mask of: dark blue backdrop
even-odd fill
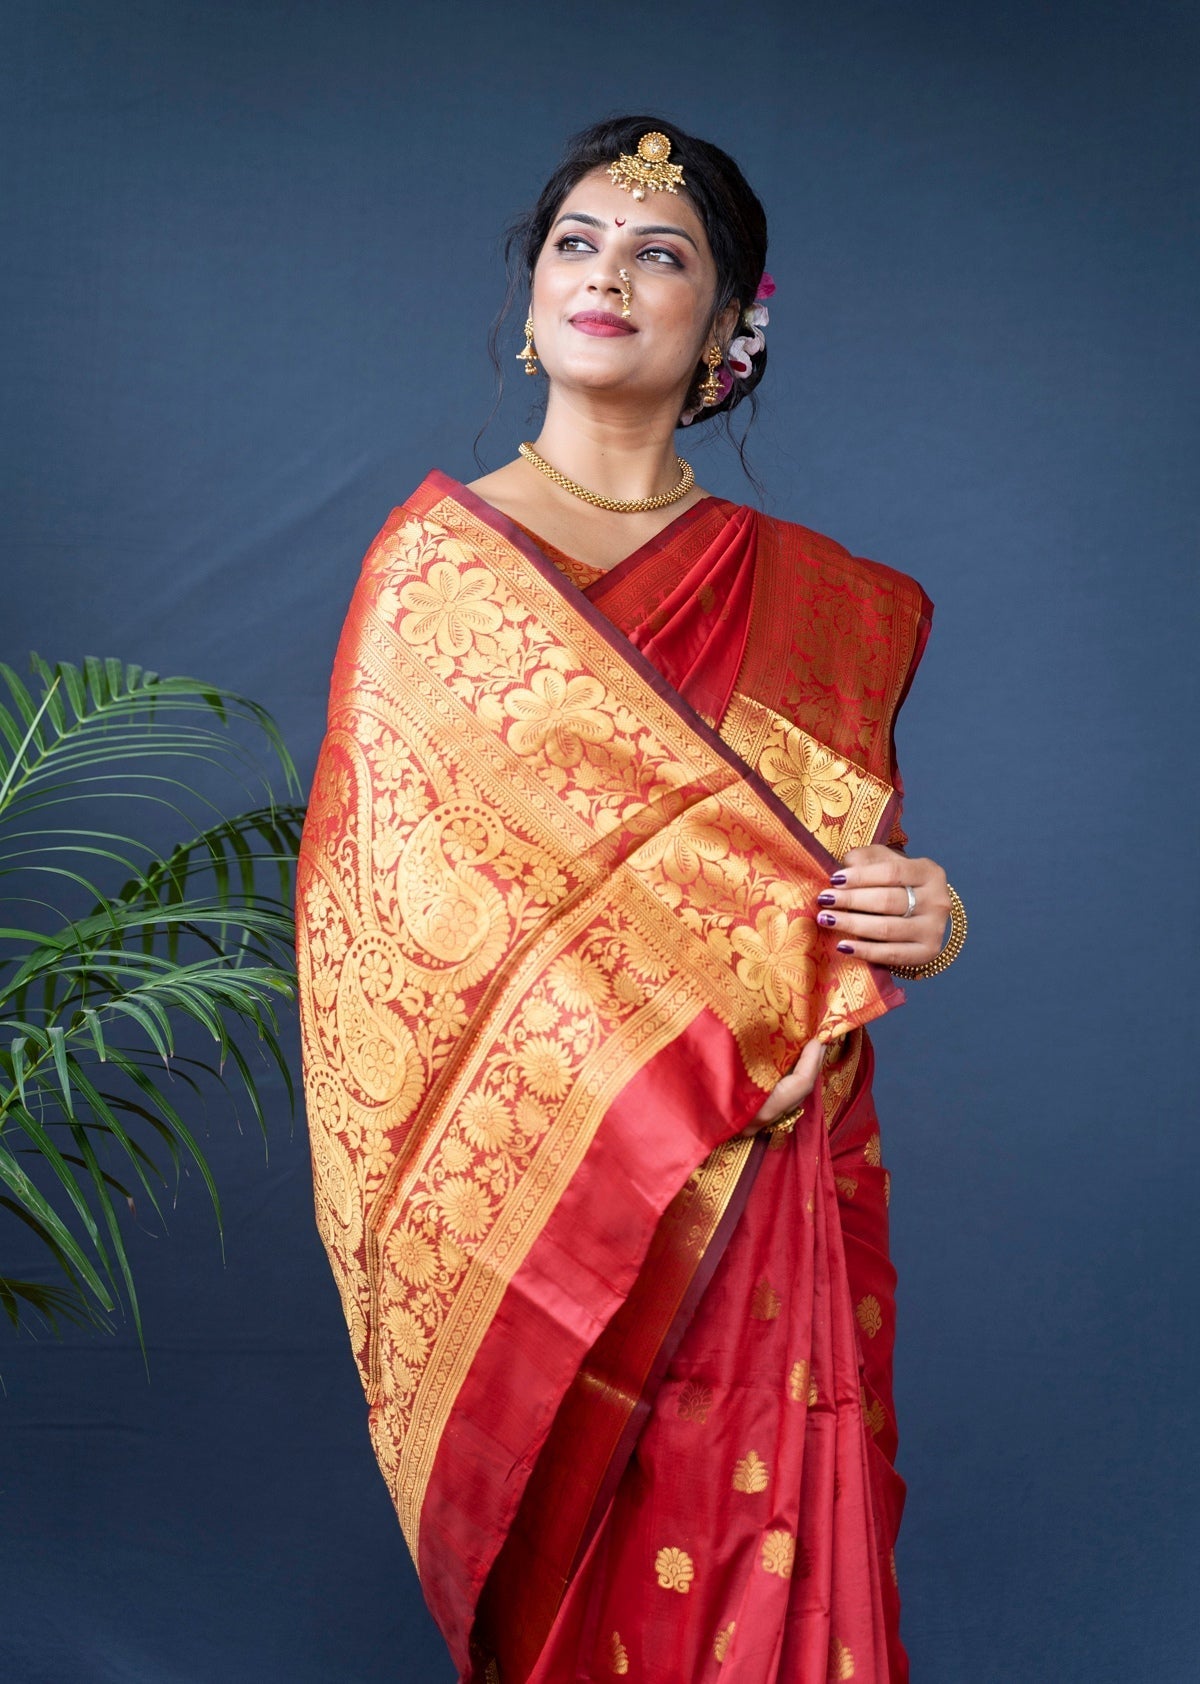
[[[1200,1673],[1196,1594],[1195,1126],[1184,1062],[1193,1030],[1195,776],[1196,7],[1171,4],[714,4],[683,8],[146,0],[73,5],[7,0],[0,54],[3,179],[3,651],[10,661],[112,654],[245,689],[276,712],[307,776],[317,747],[334,640],[365,544],[431,465],[473,478],[470,440],[491,399],[484,333],[502,289],[496,234],[538,187],[566,133],[612,109],[658,109],[734,152],[772,215],[771,368],[752,452],[771,508],[916,575],[938,603],[934,637],[900,731],[913,847],[945,861],[972,914],[967,955],[877,1032],[900,1291],[897,1379],[908,1508],[897,1557],[915,1684],[1190,1682]],[[367,1442],[363,1400],[311,1214],[306,1142],[276,1095],[270,1157],[217,1114],[204,1126],[228,1205],[227,1266],[194,1176],[164,1237],[136,1236],[152,1359],[149,1385],[132,1338],[3,1341],[0,1672],[15,1684],[374,1684],[450,1678]],[[483,449],[494,467],[528,434],[520,372]],[[721,447],[696,453],[710,490],[749,495]],[[11,1225],[0,1231],[5,1266],[27,1261]]]

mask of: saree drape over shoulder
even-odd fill
[[[370,1435],[428,1599],[464,1681],[630,1680],[904,1684],[894,1547],[903,1501],[891,1391],[894,1274],[887,1251],[887,1179],[870,1089],[872,1052],[862,1027],[902,998],[889,975],[847,955],[815,924],[816,896],[848,847],[902,838],[892,726],[929,632],[930,604],[915,582],[798,526],[713,497],[698,503],[604,575],[555,551],[436,470],[387,521],[368,553],[343,631],[301,854],[296,911],[304,1071],[318,1217],[369,1405]],[[740,1132],[813,1034],[830,1044],[821,1079],[792,1133],[741,1139]]]

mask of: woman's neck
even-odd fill
[[[544,423],[532,446],[555,469],[597,494],[622,500],[652,497],[672,490],[680,478],[671,409],[648,414],[644,404],[621,409],[606,405],[602,413],[555,392],[549,400]]]

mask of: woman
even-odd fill
[[[939,865],[903,856],[892,726],[928,634],[930,604],[915,582],[805,529],[702,491],[674,450],[675,429],[726,413],[748,396],[765,369],[766,226],[762,208],[728,155],[658,119],[605,121],[577,136],[516,236],[531,301],[521,362],[548,385],[544,426],[514,461],[466,486],[435,470],[388,519],[368,555],[343,633],[302,853],[297,912],[304,1057],[318,1214],[369,1402],[371,1436],[429,1601],[464,1680],[887,1680],[905,1680],[893,1548],[903,1500],[891,1390],[894,1278],[866,1023],[902,998],[888,971],[932,975],[962,945],[958,904]]]

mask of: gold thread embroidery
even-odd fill
[[[810,1364],[807,1359],[802,1359],[795,1362],[790,1372],[788,1382],[788,1392],[792,1401],[800,1402],[806,1398],[809,1384]]]
[[[762,1543],[761,1564],[765,1571],[785,1579],[791,1577],[795,1559],[796,1540],[792,1534],[781,1528],[766,1533]]]
[[[891,1179],[890,1172],[884,1171],[884,1186],[885,1206],[890,1206]]]
[[[751,1076],[767,1089],[786,1065],[814,981],[813,862],[722,757],[680,725],[676,713],[513,547],[448,498],[429,520],[410,517],[382,537],[365,563],[353,692],[335,697],[309,810],[300,898],[301,1019],[318,1220],[371,1406],[370,1435],[415,1556],[426,1485],[446,1419],[498,1301],[580,1160],[613,1092],[707,1004],[734,1032]],[[827,979],[822,1034],[836,1034],[883,1009],[866,966],[841,967]],[[520,964],[497,968],[528,934]]]
[[[867,1294],[857,1304],[855,1312],[859,1324],[868,1337],[872,1338],[876,1336],[883,1326],[883,1316],[879,1301],[875,1295]]]
[[[769,1481],[769,1471],[766,1464],[752,1448],[744,1458],[740,1458],[735,1465],[732,1478],[732,1487],[734,1491],[746,1494],[756,1494],[766,1491]]]
[[[725,1659],[736,1628],[736,1621],[731,1621],[728,1625],[719,1629],[714,1639],[713,1652],[715,1660],[720,1664]]]
[[[873,1132],[863,1146],[863,1156],[866,1163],[874,1167],[879,1167],[881,1163],[881,1139],[878,1132]]]
[[[883,1431],[886,1424],[886,1411],[878,1398],[869,1400],[865,1388],[860,1386],[860,1399],[865,1419],[873,1435],[876,1436]]]
[[[840,859],[851,848],[869,843],[878,831],[885,810],[893,794],[892,786],[826,745],[766,705],[735,690],[721,725],[721,734],[831,853]]]
[[[750,1314],[753,1318],[765,1321],[776,1319],[779,1315],[782,1303],[781,1297],[769,1281],[764,1278],[757,1283],[752,1297]]]
[[[610,1665],[613,1673],[619,1675],[627,1674],[629,1670],[629,1664],[627,1648],[621,1641],[619,1633],[614,1630],[611,1635],[610,1642]]]
[[[855,1673],[855,1664],[853,1655],[850,1649],[835,1637],[831,1637],[828,1664],[828,1679],[835,1681],[842,1681],[852,1678]]]
[[[694,1564],[690,1555],[678,1547],[664,1547],[657,1552],[654,1565],[658,1584],[664,1589],[688,1593],[694,1578]]]
[[[841,1111],[852,1089],[861,1058],[863,1039],[861,1032],[851,1031],[842,1039],[843,1053],[834,1064],[823,1069],[822,1086],[826,1116],[827,1131],[833,1131]]]
[[[853,1177],[841,1175],[835,1175],[835,1185],[844,1198],[849,1199],[853,1198],[857,1190],[858,1183]]]

